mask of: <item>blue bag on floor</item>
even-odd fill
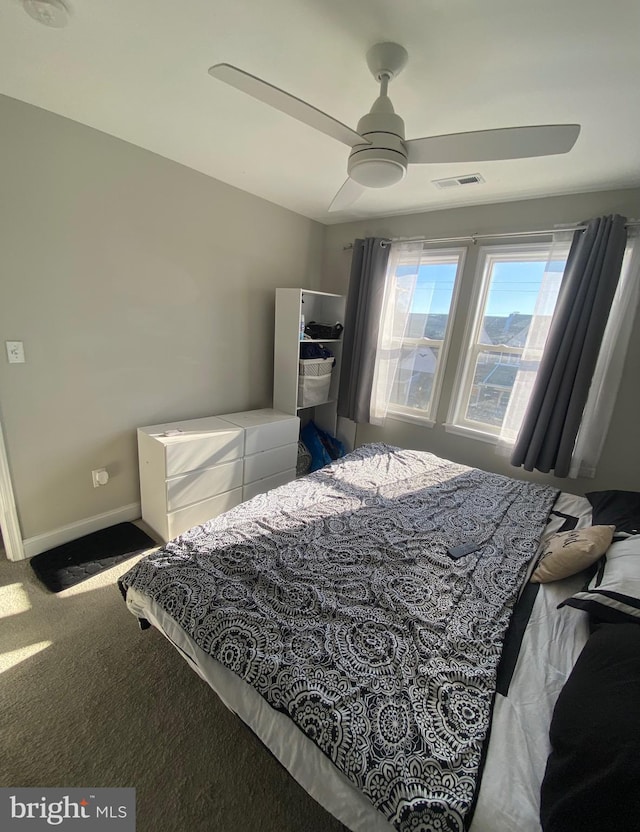
[[[311,455],[311,463],[310,472],[318,470],[336,459],[345,455],[345,449],[343,444],[336,438],[321,429],[312,421],[311,421],[301,429],[301,439],[304,444]]]

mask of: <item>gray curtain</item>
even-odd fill
[[[527,411],[511,457],[511,464],[529,471],[553,472],[558,477],[568,477],[572,453],[586,402],[604,331],[619,277],[626,244],[625,217],[615,215],[589,220],[586,230],[575,233],[566,266],[554,315]]]
[[[369,422],[371,396],[378,334],[390,248],[388,241],[380,238],[367,238],[354,241],[343,337],[343,352],[337,413],[360,424]]]

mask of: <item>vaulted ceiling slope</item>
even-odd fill
[[[26,13],[22,0],[0,0],[0,92],[107,133],[324,223],[556,194],[640,185],[640,5],[637,0],[412,0],[136,0],[54,0],[69,7],[69,23],[61,29],[42,25]],[[411,165],[404,180],[390,188],[368,189],[353,206],[330,214],[327,208],[345,180],[349,147],[209,75],[208,68],[217,63],[230,63],[314,105],[355,130],[379,93],[365,58],[371,45],[392,40],[408,50],[408,64],[388,88],[395,110],[404,120],[408,138],[526,125],[569,123],[582,125],[580,135],[570,153],[539,158]],[[433,180],[479,174],[484,182],[441,189]]]

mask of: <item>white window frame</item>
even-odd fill
[[[434,346],[439,348],[438,360],[432,388],[432,392],[428,410],[407,407],[389,401],[387,412],[388,417],[396,420],[413,423],[418,423],[424,426],[433,427],[436,423],[436,416],[441,395],[444,375],[450,346],[452,329],[457,312],[458,301],[468,249],[464,246],[443,248],[439,246],[431,247],[425,244],[424,253],[434,257],[427,264],[438,264],[449,263],[454,257],[458,259],[450,305],[444,336],[442,342],[427,338],[403,338],[401,346],[429,347]],[[396,265],[403,265],[402,259]],[[411,261],[407,257],[407,265]]]
[[[480,353],[492,352],[522,355],[522,349],[505,345],[479,344],[480,328],[484,317],[492,270],[495,264],[516,259],[518,262],[540,260],[542,254],[548,256],[553,242],[549,241],[484,246],[479,249],[478,257],[470,303],[473,314],[469,315],[466,325],[445,429],[449,432],[467,436],[496,444],[501,432],[501,426],[493,426],[467,419],[465,414],[468,406],[477,360]]]

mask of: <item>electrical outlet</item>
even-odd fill
[[[94,488],[106,485],[109,480],[109,476],[108,472],[106,468],[92,470],[92,479]]]

